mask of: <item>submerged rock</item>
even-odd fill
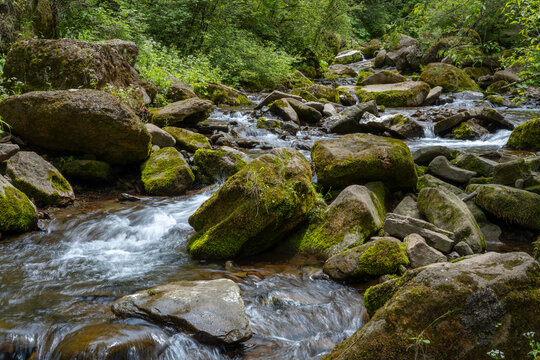
[[[141,177],[146,193],[150,195],[162,196],[171,195],[182,195],[190,188],[193,183],[195,178],[193,172],[184,158],[175,148],[168,147],[160,149],[152,153],[149,159],[141,165]]]
[[[418,81],[407,81],[394,84],[387,84],[369,85],[361,87],[357,92],[357,96],[362,103],[371,100],[375,100],[378,105],[383,105],[389,107],[413,107],[422,105],[430,90],[429,85],[424,82]]]
[[[252,332],[238,285],[227,279],[220,279],[207,281],[184,281],[167,284],[126,296],[116,301],[112,306],[112,311],[121,318],[135,317],[144,319],[165,327],[170,327],[178,331],[192,333],[201,341],[210,343],[235,344],[246,341],[252,336]]]
[[[151,110],[152,113],[151,122],[156,125],[161,127],[178,125],[186,127],[193,126],[199,122],[207,119],[214,108],[213,104],[209,101],[196,98],[191,98],[186,100],[175,102],[161,108]]]
[[[28,198],[25,194],[10,184],[7,179],[0,175],[0,232],[23,232],[31,230],[37,224],[37,210],[33,203]]]

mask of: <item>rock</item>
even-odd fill
[[[69,180],[83,183],[102,184],[109,182],[112,178],[112,173],[110,165],[105,162],[94,160],[72,160],[61,165],[60,169],[62,174]]]
[[[169,134],[174,138],[176,142],[176,146],[183,150],[193,153],[199,149],[211,149],[211,145],[208,139],[203,135],[185,129],[174,127],[164,127],[163,130]]]
[[[540,117],[527,121],[520,125],[515,128],[512,132],[508,141],[506,145],[511,148],[522,150],[536,151],[540,151]]]
[[[417,207],[416,200],[410,195],[406,195],[396,207],[393,212],[396,214],[414,218],[421,219],[421,215]]]
[[[255,108],[255,110],[259,110],[263,108],[264,106],[268,106],[272,103],[278,100],[286,98],[292,98],[302,102],[302,97],[295,95],[282,92],[275,90],[277,91],[274,91],[262,100]]]
[[[511,108],[515,108],[518,107],[517,102],[515,102],[511,101],[500,95],[489,95],[488,94],[487,99],[493,106],[499,106]]]
[[[329,258],[324,264],[323,271],[336,280],[363,280],[387,274],[394,274],[398,272],[400,267],[409,265],[409,260],[406,253],[406,245],[393,238],[381,238],[366,243],[366,244],[351,248]]]
[[[314,108],[307,105],[295,99],[287,99],[287,101],[297,114],[300,121],[310,124],[316,124],[322,119],[322,115],[319,111]]]
[[[479,176],[492,177],[494,169],[498,164],[497,162],[487,159],[471,154],[462,154],[457,157],[455,161],[455,165],[461,168],[471,171],[476,172]]]
[[[305,105],[310,107],[316,110],[321,113],[322,113],[324,109],[325,103],[312,101],[310,102],[305,103]]]
[[[347,108],[339,114],[326,119],[323,126],[330,132],[340,134],[346,134],[360,132],[364,129],[360,124],[360,122],[364,113],[368,112],[378,117],[377,105],[375,101],[369,101],[367,102],[358,104]]]
[[[150,195],[160,196],[175,195],[182,195],[189,189],[194,181],[194,176],[191,169],[182,155],[175,149],[175,148],[169,147],[155,151],[151,154],[150,158],[141,165],[141,177],[146,193]]]
[[[417,234],[410,234],[403,240],[407,245],[407,254],[409,258],[411,267],[416,268],[428,265],[434,263],[446,262],[447,260],[445,255],[437,250],[429,246],[424,239],[424,238]]]
[[[494,167],[493,176],[493,183],[514,186],[519,179],[524,181],[523,186],[532,186],[537,185],[537,179],[539,179],[540,167],[540,159],[539,155],[534,157],[526,158],[500,163]]]
[[[328,70],[330,76],[341,77],[357,77],[358,75],[356,71],[351,67],[346,65],[340,64],[335,64],[330,66],[329,66]]]
[[[367,59],[374,58],[378,50],[379,51],[383,46],[383,45],[381,41],[377,39],[371,39],[369,43],[362,45],[362,52]]]
[[[61,360],[82,359],[91,357],[103,359],[126,359],[132,357],[141,358],[158,358],[168,344],[165,334],[152,329],[148,327],[118,324],[95,324],[83,327],[73,332],[69,333],[61,340],[53,351],[53,358]]]
[[[461,153],[457,150],[442,146],[438,145],[434,145],[436,146],[431,146],[422,148],[414,152],[413,157],[415,163],[419,165],[429,165],[432,161],[434,159],[439,156],[445,156],[447,159],[452,160]]]
[[[5,144],[0,143],[0,162],[7,160],[18,152],[20,149],[18,145],[9,143]]]
[[[486,67],[467,67],[462,70],[466,73],[466,74],[478,83],[479,79],[485,76],[491,76],[492,72],[490,68]],[[480,82],[479,85],[481,85]]]
[[[292,90],[293,94],[301,96],[309,101],[324,101],[324,100],[335,103],[339,103],[340,101],[339,91],[333,87],[321,85],[313,85],[309,87],[296,89]],[[305,95],[309,95],[313,98],[309,98]]]
[[[196,130],[201,133],[207,135],[212,135],[217,132],[221,132],[228,133],[230,129],[230,125],[227,121],[215,120],[206,120],[200,122],[195,125]]]
[[[4,78],[13,79],[23,82],[24,91],[45,90],[52,88],[61,90],[85,88],[90,89],[96,89],[105,88],[108,84],[122,88],[128,88],[140,81],[134,68],[130,65],[130,61],[117,51],[117,47],[106,44],[88,43],[71,39],[50,40],[42,39],[25,39],[17,42],[12,46],[8,54],[4,68]]]
[[[434,127],[434,133],[440,136],[445,134],[461,123],[472,119],[476,119],[484,121],[496,128],[513,129],[513,124],[506,120],[502,114],[496,110],[488,107],[476,107],[478,108],[467,109],[437,122]]]
[[[426,106],[434,105],[440,97],[442,95],[443,89],[441,86],[437,86],[433,88],[432,88],[424,101],[423,105]]]
[[[422,105],[430,90],[429,85],[420,81],[407,81],[395,84],[384,84],[363,86],[356,92],[360,102],[366,102],[374,99],[378,105],[383,105],[389,107],[413,107]]]
[[[387,54],[386,50],[379,50],[375,58],[373,63],[374,68],[383,68],[385,65],[386,67],[386,60]]]
[[[54,166],[46,161],[40,156],[34,152],[22,151],[16,154],[7,161],[6,170],[6,174],[10,178],[13,185],[23,192],[39,206],[56,205],[66,205],[74,201],[75,195],[70,184]]]
[[[175,102],[197,97],[196,93],[194,92],[192,88],[180,81],[177,81],[171,85],[167,91],[167,98]]]
[[[503,94],[508,92],[507,87],[507,86],[511,84],[503,80],[499,80],[499,81],[492,82],[486,89],[486,93],[491,94],[498,93]]]
[[[380,307],[373,315],[370,321],[322,359],[357,360],[376,360],[380,359],[407,360],[414,358],[415,347],[409,336],[396,336],[396,334],[422,334],[422,339],[429,340],[426,352],[430,359],[465,360],[482,359],[490,349],[499,349],[508,359],[525,359],[530,350],[523,335],[527,331],[540,328],[540,317],[536,316],[540,303],[538,296],[540,269],[539,263],[525,253],[512,253],[500,254],[491,252],[452,263],[439,263],[409,271],[403,278],[375,286],[387,288],[382,291],[367,290],[366,294],[373,292],[379,295],[377,301],[370,301],[372,314],[374,303]]]
[[[279,99],[274,102],[270,105],[270,109],[272,113],[276,115],[281,117],[284,121],[288,121],[299,124],[300,123],[298,115],[289,102],[288,99]]]
[[[328,103],[324,105],[324,107],[322,113],[324,117],[329,117],[334,116],[338,114],[335,108],[332,104]]]
[[[451,251],[455,241],[451,239],[455,235],[451,232],[440,228],[423,220],[406,216],[400,215],[396,213],[388,213],[384,221],[383,228],[386,233],[404,239],[411,234],[417,234],[423,237],[430,246],[444,253],[448,253]]]
[[[521,81],[521,78],[515,72],[510,69],[504,69],[506,70],[501,70],[496,72],[493,77],[494,82],[500,81],[504,81],[508,83],[511,83]]]
[[[252,331],[238,285],[227,278],[207,281],[182,281],[163,285],[122,297],[112,305],[112,311],[118,316],[125,318],[133,317],[141,318],[165,327],[170,327],[179,332],[184,331],[195,334],[196,338],[204,342],[232,345],[247,341],[252,335]]]
[[[385,116],[381,118],[381,123],[386,131],[394,137],[397,138],[404,139],[419,138],[424,136],[424,128],[419,124],[415,121],[409,117],[402,114],[392,114],[394,115]]]
[[[468,244],[464,242],[460,242],[454,247],[454,251],[455,251],[461,256],[467,256],[475,254]]]
[[[418,207],[422,215],[430,222],[438,227],[454,233],[454,239],[456,244],[464,240],[476,254],[486,249],[485,239],[473,215],[465,203],[452,193],[444,188],[438,188],[423,188],[420,192],[418,198]]]
[[[138,56],[139,50],[135,42],[118,39],[112,39],[110,40],[106,40],[97,42],[97,44],[103,45],[111,48],[117,51],[120,55],[126,59],[131,66],[135,66]]]
[[[400,71],[406,71],[413,72],[418,70],[420,66],[420,62],[422,55],[422,51],[416,40],[409,36],[401,34],[399,36],[399,42],[395,40],[391,40],[389,51],[386,55],[385,61],[387,65],[394,66]]]
[[[420,80],[426,82],[432,87],[441,86],[445,92],[457,92],[467,90],[476,90],[479,88],[470,77],[461,70],[450,64],[436,63],[431,63],[426,66],[420,77]]]
[[[70,90],[68,91],[33,92],[17,96],[12,96],[0,103],[0,115],[3,121],[10,125],[13,132],[29,142],[48,150],[85,154],[92,154],[105,161],[115,164],[122,164],[139,163],[148,157],[151,145],[150,136],[135,113],[109,93],[93,90]]]
[[[206,94],[198,94],[209,99],[217,105],[242,106],[251,105],[252,103],[246,96],[237,90],[231,87],[222,84],[216,83],[210,83],[205,85]]]
[[[302,72],[298,70],[297,69],[291,77],[290,77],[284,82],[284,86],[288,88],[297,88],[308,87],[313,85],[313,82]],[[314,69],[312,76],[316,77],[317,76],[317,70]],[[306,69],[303,70],[306,71]]]
[[[429,171],[435,175],[456,183],[466,183],[473,177],[477,175],[476,172],[463,169],[457,167],[452,165],[445,156],[437,156],[429,165]]]
[[[415,187],[417,182],[416,170],[409,149],[402,141],[368,134],[349,134],[338,139],[318,141],[312,148],[311,155],[314,163],[319,184],[327,187],[342,188],[355,184],[363,184],[373,181],[381,181],[391,189],[405,189]]]
[[[196,98],[189,99],[172,103],[164,107],[157,109],[152,109],[151,122],[159,127],[180,125],[186,127],[195,125],[199,122],[207,119],[212,111],[214,107],[210,101],[203,100]]]
[[[224,146],[218,150],[200,149],[196,151],[193,157],[193,163],[197,170],[197,178],[199,182],[206,184],[210,184],[218,181],[227,179],[245,167],[249,161],[249,158],[242,152],[229,147]]]
[[[175,138],[172,135],[153,124],[148,123],[144,125],[150,135],[151,139],[152,145],[156,145],[162,148],[167,147],[171,147],[175,146],[176,142]]]
[[[397,73],[391,72],[393,71],[383,70],[367,77],[360,84],[364,86],[366,85],[383,84],[392,84],[399,83],[407,81],[405,77]]]
[[[197,231],[188,241],[188,250],[191,255],[197,258],[228,259],[240,256],[250,256],[266,250],[280,240],[286,234],[307,219],[307,212],[315,203],[316,193],[311,182],[312,174],[309,162],[298,152],[289,148],[279,148],[257,158],[227,180],[222,187],[189,218],[189,223]]]
[[[24,193],[14,187],[7,179],[0,175],[0,232],[23,232],[31,230],[37,224],[37,209]]]
[[[453,129],[451,134],[453,138],[461,140],[473,140],[480,139],[481,137],[490,133],[489,131],[480,125],[476,119],[472,119],[464,122],[457,126]]]
[[[474,202],[483,209],[497,218],[506,222],[534,230],[540,230],[540,195],[523,190],[501,185],[481,185],[473,187],[478,194],[474,197]]]
[[[307,229],[291,239],[291,250],[298,252],[303,252],[319,254],[327,258],[336,254],[348,248],[362,244],[381,229],[385,213],[384,203],[370,190],[364,186],[352,185],[343,190],[333,202],[324,211],[316,220],[311,222]]]
[[[334,64],[348,64],[358,62],[362,60],[364,58],[361,51],[359,50],[348,50],[340,53],[334,58]]]
[[[275,133],[279,135],[283,135],[283,134],[287,135],[287,133],[294,136],[298,132],[300,131],[300,127],[298,124],[288,121],[283,121],[275,119],[267,119],[263,117],[257,120],[257,128],[264,129]]]

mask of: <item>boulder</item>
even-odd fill
[[[252,103],[247,97],[246,95],[231,87],[222,84],[216,83],[210,83],[206,85],[204,94],[199,94],[199,95],[209,99],[216,105],[243,106],[251,105]]]
[[[275,90],[270,94],[263,99],[255,108],[255,110],[259,110],[263,108],[264,106],[268,106],[274,102],[281,99],[288,98],[296,99],[296,100],[300,101],[304,100],[300,96],[286,93]]]
[[[5,143],[0,143],[0,162],[7,160],[14,155],[20,150],[19,146],[15,144]]]
[[[476,119],[474,119],[463,122],[454,128],[452,130],[451,136],[456,139],[461,140],[473,140],[480,139],[481,137],[490,133],[487,129],[481,126]]]
[[[319,111],[312,107],[305,104],[298,100],[290,98],[287,101],[297,114],[300,121],[305,123],[312,124],[318,124],[321,119],[322,119],[322,115]]]
[[[243,152],[224,146],[218,150],[202,149],[197,150],[193,157],[194,171],[196,168],[196,176],[198,181],[204,184],[210,184],[221,180],[225,180],[244,168],[250,160]]]
[[[540,181],[540,156],[533,156],[535,157],[524,158],[512,161],[500,163],[495,166],[493,172],[493,183],[514,186],[517,181],[523,181],[523,186],[531,186],[538,185],[538,181]]]
[[[512,123],[505,119],[503,115],[496,110],[489,107],[477,107],[461,111],[442,120],[437,122],[434,127],[435,134],[440,136],[445,134],[452,130],[455,127],[465,121],[473,119],[477,119],[486,123],[485,127],[494,129],[508,129],[512,130],[514,127]]]
[[[20,151],[8,160],[6,164],[6,173],[13,185],[23,192],[39,206],[58,205],[66,205],[74,201],[75,195],[70,184],[55,167],[40,156],[34,152]]]
[[[163,130],[172,136],[175,140],[177,147],[183,150],[193,153],[200,149],[211,149],[211,145],[208,139],[203,135],[196,133],[192,131],[180,128],[174,127],[164,127]]]
[[[429,171],[433,174],[437,176],[456,183],[461,183],[463,184],[469,182],[470,179],[477,175],[476,172],[467,170],[454,166],[450,163],[446,157],[442,156],[437,156],[429,165]]]
[[[340,64],[336,64],[329,66],[328,71],[330,76],[339,77],[357,77],[358,73],[351,67],[346,65]]]
[[[511,148],[521,150],[536,151],[540,151],[540,117],[527,121],[520,125],[515,128],[512,132],[508,141],[506,145]]]
[[[163,148],[153,152],[148,160],[141,165],[141,177],[146,193],[150,195],[160,196],[173,195],[182,195],[190,188],[194,181],[194,174],[183,156],[174,148],[173,147]]]
[[[410,195],[406,195],[401,201],[395,208],[392,212],[396,214],[414,218],[421,219],[421,215],[417,207],[416,199]]]
[[[359,246],[351,248],[333,256],[326,261],[323,268],[324,272],[336,280],[364,280],[387,274],[397,274],[401,266],[409,266],[409,261],[406,251],[406,245],[398,240],[393,238],[386,237],[371,241]]]
[[[316,84],[308,87],[296,89],[292,90],[292,94],[300,96],[309,101],[327,101],[335,103],[340,103],[340,94],[338,90],[333,87],[321,85]]]
[[[426,106],[434,105],[440,97],[442,95],[443,89],[441,86],[437,86],[433,88],[432,88],[424,101],[423,105]]]
[[[414,152],[413,155],[414,162],[419,165],[429,165],[432,161],[434,159],[439,156],[445,156],[447,159],[452,160],[458,156],[460,152],[457,150],[446,147],[444,146],[436,145],[434,146],[430,146],[421,148]]]
[[[338,54],[334,59],[334,64],[348,64],[358,62],[364,59],[364,57],[361,51],[359,50],[347,50]]]
[[[383,45],[381,41],[377,39],[371,39],[369,43],[362,45],[362,46],[361,50],[365,57],[368,59],[374,58],[378,50],[379,51],[383,46]]]
[[[175,102],[197,97],[196,93],[194,92],[192,88],[180,81],[176,81],[171,85],[167,91],[167,98]]]
[[[511,69],[506,69],[504,70],[496,71],[493,77],[494,82],[501,81],[506,81],[504,82],[511,83],[521,81],[521,78]]]
[[[430,90],[430,86],[425,83],[420,81],[407,81],[394,84],[383,84],[363,86],[357,92],[357,96],[361,102],[366,102],[372,100],[376,101],[378,105],[383,105],[387,107],[413,107],[422,105]]]
[[[431,63],[426,66],[420,77],[420,80],[427,83],[432,87],[441,86],[445,92],[457,92],[467,90],[477,90],[478,86],[471,78],[460,69],[450,64],[438,63]]]
[[[240,288],[230,279],[218,279],[206,281],[181,281],[159,286],[123,297],[112,304],[112,311],[118,316],[124,318],[141,318],[165,327],[170,327],[177,331],[193,333],[198,340],[205,342],[232,345],[247,341],[252,335],[252,330],[247,317],[243,300],[240,293]]]
[[[426,358],[453,360],[473,360],[486,358],[487,351],[498,349],[509,359],[526,359],[530,348],[523,333],[540,328],[540,316],[537,316],[540,305],[539,290],[540,265],[532,257],[524,253],[488,253],[453,263],[439,263],[412,270],[400,279],[378,285],[378,290],[369,289],[366,293],[366,301],[370,306],[373,316],[370,321],[322,359],[354,360],[358,359],[369,360],[387,359],[398,360],[411,360],[425,348]],[[376,294],[375,299],[368,301],[368,293]],[[418,344],[415,340],[419,335],[423,341]]]
[[[311,155],[314,163],[319,184],[327,187],[342,188],[355,184],[363,184],[373,181],[381,181],[391,189],[404,189],[416,187],[417,179],[416,171],[410,150],[402,141],[368,134],[350,134],[337,139],[317,141],[312,148]]]
[[[407,116],[402,114],[395,114],[391,115],[382,117],[380,122],[384,128],[384,131],[389,133],[393,137],[403,139],[419,138],[424,136],[424,128],[418,123],[414,120]]]
[[[394,66],[400,71],[407,71],[412,72],[417,71],[420,67],[420,62],[422,55],[422,50],[415,39],[407,35],[399,34],[398,39],[392,40],[389,48],[390,52],[387,52],[385,61],[387,65]]]
[[[428,265],[434,263],[446,262],[447,260],[446,256],[439,251],[429,246],[424,239],[424,238],[417,234],[410,234],[403,240],[407,245],[407,254],[409,258],[411,267],[416,268]]]
[[[33,203],[28,198],[25,194],[13,186],[7,179],[0,175],[0,232],[23,232],[31,230],[37,224],[37,210]]]
[[[270,109],[272,113],[276,115],[281,117],[284,121],[288,121],[299,124],[300,123],[298,115],[294,109],[289,102],[288,99],[283,98],[278,100],[277,100],[270,105]]]
[[[386,63],[387,53],[385,49],[378,51],[375,58],[373,62],[375,68],[382,68],[387,65]]]
[[[367,101],[369,102],[362,103],[348,107],[339,114],[326,119],[323,126],[330,132],[340,134],[347,134],[351,133],[362,132],[363,127],[359,124],[364,113],[368,112],[378,117],[378,111],[376,101]]]
[[[300,126],[296,123],[288,121],[283,121],[276,119],[269,119],[262,117],[257,120],[257,128],[264,129],[275,133],[279,135],[285,134],[296,135],[297,132],[300,131]]]
[[[62,164],[60,168],[62,174],[71,181],[94,184],[102,184],[110,182],[112,178],[112,173],[111,166],[105,162],[94,160],[73,160]]]
[[[84,154],[92,154],[105,161],[115,164],[124,164],[139,163],[148,157],[151,145],[150,137],[143,124],[133,111],[110,94],[105,92],[94,90],[70,90],[68,91],[32,92],[17,96],[12,96],[0,103],[0,115],[3,121],[10,125],[13,132],[29,142],[48,150]]]
[[[145,127],[151,137],[151,141],[152,145],[156,145],[161,148],[166,147],[171,147],[175,146],[176,142],[175,138],[172,135],[153,124],[147,123]]]
[[[329,117],[334,116],[338,114],[336,109],[333,104],[328,103],[324,105],[322,113],[324,117]]]
[[[480,229],[473,215],[467,206],[462,200],[452,193],[444,188],[428,188],[421,189],[418,198],[418,207],[422,215],[430,222],[438,227],[454,233],[453,239],[455,240],[456,244],[462,241],[466,242],[475,253],[482,252],[486,247],[485,238]]]
[[[455,165],[463,169],[475,172],[480,176],[489,177],[493,176],[494,168],[499,164],[496,162],[470,153],[468,154],[462,154],[458,156],[455,160]]]
[[[298,151],[288,148],[279,148],[254,160],[241,170],[229,178],[217,192],[209,199],[189,218],[189,223],[197,231],[188,241],[187,247],[190,254],[197,258],[227,259],[240,256],[248,256],[263,252],[283,238],[283,236],[294,229],[307,218],[307,213],[315,203],[316,193],[311,182],[312,176],[310,163]]]
[[[207,119],[212,111],[214,107],[210,101],[197,98],[191,98],[186,100],[175,102],[158,109],[151,109],[151,122],[159,127],[180,125],[185,127],[194,126],[199,122]]]
[[[104,46],[109,47],[117,51],[120,55],[126,59],[131,66],[135,66],[137,59],[139,51],[137,44],[135,42],[118,39],[111,39],[98,42],[96,43]]]
[[[362,81],[360,85],[365,86],[365,85],[384,84],[392,84],[399,83],[407,81],[405,77],[397,73],[387,70],[383,70],[372,75],[368,76]]]

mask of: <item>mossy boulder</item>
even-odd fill
[[[364,85],[387,84],[391,84],[400,83],[408,80],[402,75],[391,71],[386,70],[382,70],[382,71],[375,73],[364,78],[359,85],[366,86]]]
[[[493,183],[498,184],[514,186],[518,180],[523,180],[525,186],[530,186],[539,185],[540,165],[540,156],[534,156],[532,157],[524,158],[512,161],[504,162],[498,164],[494,167],[493,176]]]
[[[294,74],[286,81],[288,86],[288,87],[293,89],[296,88],[301,88],[308,87],[314,85],[314,83],[300,71],[298,70],[294,72]]]
[[[222,187],[189,218],[189,223],[197,231],[188,241],[187,250],[195,258],[216,259],[225,259],[256,254],[266,250],[307,219],[307,213],[314,205],[316,198],[316,192],[311,182],[312,174],[309,162],[298,151],[288,148],[280,148],[257,158],[225,182]]]
[[[237,90],[231,87],[222,84],[216,83],[210,83],[205,85],[204,91],[199,91],[199,96],[209,99],[216,105],[243,106],[247,106],[253,103],[243,94]]]
[[[467,170],[476,172],[478,175],[488,177],[493,175],[494,168],[499,164],[494,161],[472,154],[468,153],[464,153],[459,155],[454,161],[455,165],[459,167]]]
[[[371,311],[385,302],[374,314],[370,321],[349,338],[342,342],[329,354],[323,357],[324,360],[377,360],[381,359],[410,360],[424,343],[416,345],[415,339],[420,335],[430,343],[423,347],[427,359],[474,360],[486,358],[486,352],[495,349],[501,350],[509,359],[525,359],[530,350],[528,342],[523,333],[540,329],[540,266],[531,256],[524,253],[488,253],[452,263],[439,263],[409,271],[401,278],[371,291],[367,302]]]
[[[197,95],[191,87],[180,81],[176,81],[171,85],[167,91],[167,98],[175,102],[185,100],[192,98],[197,97]]]
[[[173,136],[176,141],[176,147],[193,153],[200,149],[211,149],[211,145],[208,139],[204,135],[188,130],[180,128],[174,127],[164,127],[163,130]]]
[[[357,80],[356,84],[359,85],[361,85],[364,80],[364,79],[375,74],[374,71],[364,70],[362,70],[358,72]]]
[[[319,111],[314,108],[303,103],[295,99],[289,98],[287,101],[297,114],[300,121],[305,123],[312,124],[318,124],[321,119],[322,119],[322,115]]]
[[[362,51],[352,49],[354,50],[347,50],[340,53],[334,58],[334,64],[349,64],[357,62],[363,60],[363,56]]]
[[[58,169],[34,152],[20,151],[9,159],[6,163],[6,174],[10,178],[13,185],[23,192],[39,206],[58,205],[66,205],[70,203],[75,199],[75,195],[71,186],[68,181],[64,178]]]
[[[336,103],[340,103],[339,91],[335,88],[329,86],[319,85],[314,85],[309,87],[303,88],[294,89],[290,92],[294,95],[298,95],[308,101],[319,101],[323,100]]]
[[[464,122],[463,122],[454,128],[451,133],[453,138],[460,140],[471,140],[480,139],[484,135],[489,134],[489,131],[483,127],[474,120],[469,120]]]
[[[401,266],[409,266],[409,260],[406,251],[406,245],[397,239],[393,238],[380,238],[362,245],[346,250],[329,258],[324,265],[323,270],[334,279],[339,280],[363,280],[373,278],[381,275],[398,273]]]
[[[540,151],[540,117],[536,118],[528,121],[518,126],[513,130],[507,143],[507,146],[516,149],[523,150],[536,151]]]
[[[110,165],[105,162],[94,160],[73,160],[62,164],[60,168],[61,172],[67,179],[82,183],[101,184],[111,181],[112,177],[112,170]]]
[[[0,232],[23,232],[31,230],[37,224],[37,210],[33,203],[28,198],[25,194],[13,186],[7,179],[0,175]]]
[[[438,63],[432,63],[427,65],[421,75],[420,80],[426,82],[432,87],[441,86],[445,92],[458,92],[468,90],[478,90],[479,88],[477,84],[462,70],[450,64]]]
[[[95,90],[66,90],[66,91],[32,92],[17,96],[12,96],[0,103],[0,115],[3,121],[10,125],[13,132],[32,144],[39,146],[44,149],[75,154],[93,154],[99,159],[115,164],[124,164],[139,163],[147,158],[150,152],[151,144],[150,136],[139,118],[132,110],[109,93]]]
[[[184,158],[175,148],[168,148],[160,149],[152,153],[149,159],[141,165],[142,180],[146,193],[150,195],[162,196],[171,195],[180,195],[185,193],[191,186],[195,179],[193,172]]]
[[[387,84],[369,85],[359,88],[356,93],[360,102],[366,102],[374,99],[378,105],[382,105],[388,107],[408,107],[421,106],[429,93],[430,89],[429,85],[424,82],[418,81],[407,81],[394,84]]]
[[[374,181],[382,181],[389,189],[407,189],[416,187],[417,179],[417,174],[410,150],[402,141],[368,134],[349,134],[338,139],[317,141],[312,148],[311,155],[314,163],[319,184],[326,187],[343,188],[355,184],[363,184]]]
[[[221,180],[225,180],[244,168],[250,160],[244,153],[229,147],[223,147],[218,150],[200,149],[196,151],[193,158],[194,170],[196,169],[196,176],[198,181],[204,184],[210,184]]]
[[[192,98],[185,100],[176,102],[169,104],[164,107],[156,109],[151,109],[151,122],[156,125],[161,127],[166,126],[173,126],[178,125],[187,127],[196,125],[198,122],[206,120],[210,115],[214,107],[211,101],[196,98]]]
[[[373,39],[368,42],[370,43],[363,44],[361,47],[362,54],[364,55],[366,59],[371,59],[375,57],[377,52],[381,49],[383,48],[383,44],[380,40],[376,39]]]
[[[476,81],[477,80],[481,77],[486,76],[492,75],[492,71],[489,68],[485,67],[467,67],[462,70],[470,77],[470,78]]]

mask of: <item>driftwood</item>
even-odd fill
[[[478,194],[477,191],[475,191],[470,194],[461,199],[461,200],[465,202],[472,199]]]

